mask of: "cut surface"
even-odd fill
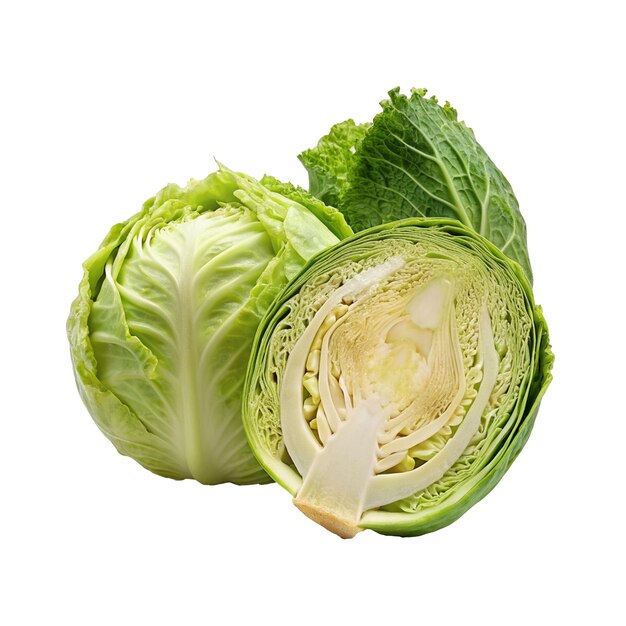
[[[418,533],[420,523],[459,501],[499,459],[522,422],[533,362],[534,327],[526,292],[517,275],[480,240],[450,236],[434,228],[379,228],[320,256],[316,263],[293,285],[273,311],[249,373],[246,428],[255,453],[271,475],[293,493],[295,505],[311,518],[342,537],[350,537],[366,526],[385,532],[386,519],[395,528],[406,520]]]
[[[463,356],[456,331],[454,278],[448,274],[438,275],[413,290],[394,290],[393,273],[405,264],[396,258],[350,278],[326,300],[294,347],[287,361],[281,395],[282,429],[286,447],[304,481],[294,501],[304,513],[342,536],[356,530],[363,511],[407,497],[441,478],[463,452],[478,429],[480,418],[494,386],[498,363],[488,311],[482,306],[478,332],[479,356],[483,361],[483,376],[478,393],[466,418],[439,453],[417,468],[409,451],[447,426],[458,411],[467,390],[463,367]],[[315,419],[307,420],[307,407],[316,406]]]

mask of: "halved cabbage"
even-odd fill
[[[492,243],[452,219],[410,219],[368,229],[317,255],[275,302],[259,328],[249,367],[244,394],[244,424],[251,448],[267,472],[293,495],[296,506],[315,521],[344,538],[367,527],[386,534],[415,535],[433,531],[452,522],[493,488],[518,454],[530,433],[542,396],[551,378],[552,357],[545,320],[534,302],[530,285],[519,265],[502,254]]]
[[[77,299],[72,305],[67,327],[78,390],[96,423],[121,454],[128,455],[153,472],[176,479],[194,478],[203,483],[234,482],[244,484],[270,480],[249,451],[241,421],[241,396],[247,363],[257,325],[277,293],[305,264],[312,255],[351,233],[341,214],[302,191],[267,177],[260,182],[222,167],[202,181],[192,180],[185,189],[170,184],[145,203],[141,212],[113,227],[97,252],[86,261]]]

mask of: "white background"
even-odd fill
[[[624,624],[624,469],[626,354],[623,307],[625,230],[624,33],[616,2],[479,3],[475,2],[222,2],[192,2],[5,2],[0,10],[1,341],[0,522],[0,622],[7,625],[277,623],[553,624]],[[295,156],[342,119],[371,120],[388,89],[422,86],[453,103],[515,188],[527,222],[537,297],[549,320],[556,357],[555,376],[528,445],[497,488],[455,524],[434,534],[414,539],[387,538],[367,531],[350,541],[340,540],[300,515],[281,487],[210,487],[158,478],[115,451],[84,410],[73,382],[64,325],[81,273],[80,266],[113,223],[126,218],[163,184],[206,175],[214,166],[211,157],[258,177],[266,172],[306,186],[307,179]]]

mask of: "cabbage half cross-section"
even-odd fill
[[[247,364],[257,325],[274,298],[311,256],[351,233],[341,214],[295,188],[267,177],[261,182],[223,168],[202,181],[191,181],[185,189],[171,184],[146,202],[141,212],[113,227],[97,252],[86,261],[77,299],[73,303],[67,327],[76,382],[83,400],[101,431],[110,439],[121,454],[128,455],[153,472],[176,479],[191,478],[210,484],[229,481],[242,484],[269,481],[248,447],[241,420],[241,396]]]
[[[294,504],[309,517],[344,538],[368,527],[384,534],[415,535],[433,531],[454,521],[495,486],[521,449],[532,428],[541,398],[549,382],[552,359],[546,324],[521,267],[502,254],[492,243],[452,219],[409,219],[366,230],[319,254],[278,298],[260,326],[249,367],[244,395],[244,424],[251,447],[268,473],[294,496]]]

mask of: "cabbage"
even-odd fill
[[[473,131],[458,119],[457,112],[448,102],[441,106],[434,97],[426,97],[426,89],[414,89],[408,97],[395,89],[389,92],[389,98],[381,103],[382,109],[371,124],[357,125],[351,120],[335,125],[327,135],[321,138],[317,146],[298,156],[309,172],[310,191],[323,201],[338,207],[345,215],[350,226],[357,231],[379,224],[409,217],[447,217],[461,221],[468,228],[474,230],[491,241],[511,258],[520,264],[532,283],[532,274],[526,243],[526,226],[510,184],[476,140]]]
[[[304,514],[344,538],[367,528],[386,534],[416,535],[436,530],[454,521],[493,488],[512,463],[529,436],[542,397],[551,379],[552,356],[546,323],[522,268],[486,239],[458,221],[442,218],[412,218],[364,230],[317,255],[276,300],[261,324],[252,352],[244,393],[244,424],[251,447],[266,472],[293,495],[295,504]]]
[[[170,184],[145,203],[142,210],[125,222],[113,227],[99,248],[84,264],[84,274],[67,325],[76,382],[84,403],[101,431],[110,439],[120,453],[130,456],[152,472],[175,479],[192,478],[208,484],[230,481],[243,484],[269,480],[248,448],[241,421],[241,394],[247,362],[258,323],[277,293],[303,266],[312,255],[351,233],[341,214],[297,189],[267,177],[260,182],[222,167],[217,172],[184,188]]]

